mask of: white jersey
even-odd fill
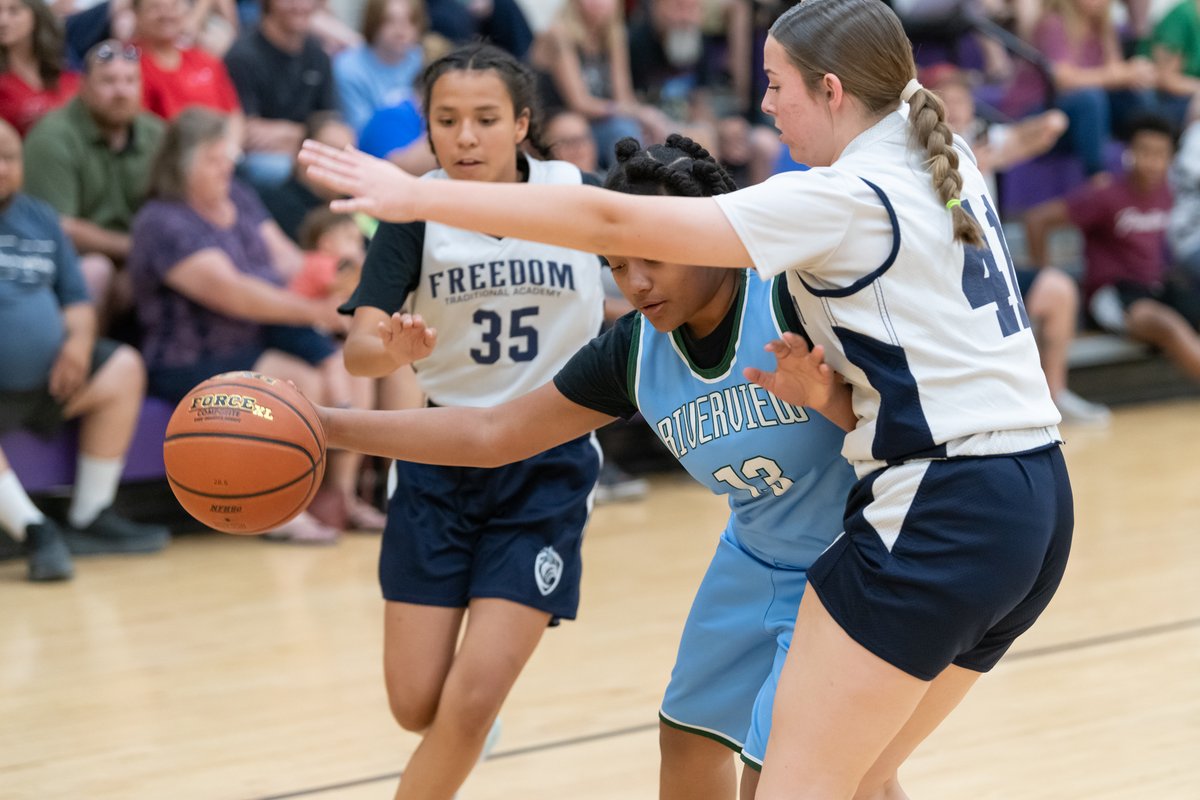
[[[598,256],[573,249],[478,233],[431,222],[425,225],[420,281],[412,295],[413,310],[438,331],[438,342],[431,356],[414,363],[422,390],[438,405],[489,407],[520,396],[551,380],[577,350],[599,333],[603,317],[603,290]],[[565,162],[528,159],[530,184],[581,184],[581,171]],[[443,169],[425,176],[430,180],[448,179]]]
[[[951,216],[935,193],[922,154],[907,146],[908,120],[897,111],[854,139],[831,167],[778,175],[759,185],[715,198],[763,276],[787,273],[790,290],[809,336],[826,347],[826,361],[850,383],[858,426],[846,437],[843,453],[861,476],[884,465],[913,459],[1015,453],[1057,442],[1059,415],[1052,402],[996,212],[970,150],[956,137],[963,183],[962,206],[979,221],[987,241],[983,248],[964,247],[953,240]]]

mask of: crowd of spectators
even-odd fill
[[[287,377],[322,402],[366,407],[396,404],[412,387],[355,384],[340,365],[336,305],[353,283],[374,221],[330,214],[326,195],[296,168],[295,154],[306,135],[338,146],[354,144],[420,174],[436,166],[425,135],[419,83],[423,66],[455,45],[484,36],[528,62],[541,76],[549,151],[591,173],[605,169],[615,141],[629,134],[649,144],[679,129],[711,149],[744,186],[794,167],[758,106],[764,88],[760,51],[767,27],[788,3],[774,0],[549,0],[543,23],[530,26],[530,0],[283,0],[111,0],[95,3],[0,0],[0,228],[0,327],[28,325],[28,308],[42,308],[46,351],[18,376],[3,355],[3,425],[57,432],[62,419],[106,412],[77,400],[119,369],[125,380],[169,401],[212,372],[250,367]],[[1200,255],[1200,130],[1192,124],[1200,88],[1200,0],[1163,4],[1101,0],[893,0],[912,32],[922,80],[944,98],[951,127],[972,146],[986,174],[1003,174],[1023,163],[1075,162],[1079,174],[1071,193],[1029,210],[1031,272],[1021,278],[1053,393],[1068,421],[1102,423],[1108,412],[1068,391],[1065,354],[1081,322],[1153,343],[1200,380],[1196,303]],[[42,556],[31,560],[31,578],[69,577],[69,538],[59,537],[24,493],[0,453],[0,527]],[[357,491],[358,459],[333,460],[329,477],[331,498],[276,537],[300,541],[334,542],[341,528],[378,528],[383,518]],[[67,521],[66,533],[85,531],[101,509],[111,523],[111,465],[125,457],[120,436],[100,444],[82,437],[80,485],[102,485],[103,510],[90,501]],[[1086,239],[1083,276],[1055,271],[1044,256],[1047,231],[1074,225]],[[160,530],[120,530],[109,549],[148,549],[162,544]],[[964,23],[986,18],[1024,43],[1017,49]],[[1024,220],[1004,212],[1004,184],[999,181],[997,212],[1009,226]],[[92,535],[88,548],[104,551],[106,539]],[[97,479],[96,451],[109,470]]]

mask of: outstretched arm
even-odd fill
[[[495,467],[521,460],[579,437],[611,422],[614,418],[569,401],[551,382],[528,394],[493,408],[450,407],[395,411],[372,411],[348,409],[318,408],[329,447],[420,463],[457,466]]]
[[[348,198],[332,202],[333,210],[348,213],[362,212],[386,221],[426,220],[494,235],[547,243],[595,253],[614,254],[702,266],[747,267],[752,260],[728,220],[713,199],[630,195],[585,186],[537,185],[467,181],[420,181],[391,164],[352,149],[340,150],[308,140],[298,156],[312,180]]]
[[[770,342],[765,349],[776,356],[777,371],[771,372],[750,368],[744,370],[745,377],[787,403],[813,409],[847,432],[852,431],[857,426],[857,418],[853,411],[850,388],[824,361],[824,347],[818,344],[810,351],[803,337],[786,331],[781,339]]]

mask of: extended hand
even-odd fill
[[[776,371],[771,372],[750,368],[744,370],[745,377],[773,394],[781,400],[796,406],[804,406],[824,411],[842,386],[839,376],[825,363],[823,346],[817,345],[810,351],[805,340],[795,333],[788,332],[783,334],[783,338],[772,341],[765,346],[766,351],[773,353],[776,359]]]
[[[385,349],[399,365],[409,364],[417,360],[428,357],[432,352],[436,344],[437,333],[435,329],[427,327],[422,317],[418,314],[408,314],[396,312],[387,320],[379,323],[379,335]]]
[[[405,222],[416,218],[413,212],[418,180],[390,162],[373,157],[353,148],[339,149],[311,140],[305,140],[297,160],[306,167],[306,173],[312,181],[334,192],[349,197],[332,201],[330,207],[334,212],[347,213],[363,212],[382,221]]]

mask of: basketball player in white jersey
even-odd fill
[[[728,498],[731,514],[688,616],[671,679],[660,709],[660,800],[732,800],[738,794],[732,749],[744,762],[741,797],[752,797],[768,740],[775,689],[787,653],[808,567],[842,530],[841,516],[855,474],[839,453],[844,431],[821,416],[778,400],[743,377],[745,367],[770,368],[775,361],[765,347],[785,333],[801,331],[783,276],[764,280],[751,272],[649,262],[613,255],[609,260],[615,280],[630,303],[640,309],[617,320],[612,329],[582,348],[548,384],[493,409],[465,408],[431,409],[393,416],[344,414],[335,408],[322,411],[330,443],[396,458],[451,464],[493,464],[561,445],[614,418],[642,414],[663,443],[698,482]],[[700,145],[675,134],[664,144],[641,150],[632,138],[620,141],[606,187],[639,195],[712,196],[734,190],[732,179]],[[403,350],[426,335],[423,322],[397,314],[390,346]]]
[[[763,54],[769,85],[763,102],[794,159],[815,167],[717,198],[628,197],[584,188],[491,187],[480,193],[430,193],[398,169],[382,170],[367,156],[306,145],[310,175],[352,197],[333,205],[393,219],[427,219],[609,253],[729,267],[751,262],[762,275],[786,274],[806,329],[847,383],[841,412],[856,420],[842,450],[861,477],[848,502],[844,535],[813,564],[777,695],[772,733],[758,790],[760,798],[901,798],[897,768],[1046,608],[1064,572],[1073,524],[1072,499],[1050,397],[993,205],[969,149],[946,128],[941,102],[916,81],[911,47],[895,14],[879,0],[807,0],[787,10],[772,27]],[[804,389],[792,394],[791,358],[780,348],[782,375],[752,374],[783,399],[803,402]]]
[[[451,798],[475,765],[501,705],[548,625],[574,618],[579,600],[580,547],[599,467],[599,454],[592,437],[582,434],[543,454],[497,469],[461,469],[400,462],[381,548],[379,575],[385,601],[385,677],[393,716],[406,729],[425,734],[399,782],[396,798]],[[601,328],[603,295],[598,257],[578,250],[471,232],[436,223],[382,224],[373,239],[359,286],[342,310],[355,315],[344,355],[351,373],[379,377],[411,362],[431,406],[490,406],[520,395],[548,381]],[[431,187],[505,182],[580,185],[581,172],[569,163],[528,158],[518,151],[527,138],[537,143],[538,125],[533,76],[509,55],[491,46],[470,44],[430,64],[424,82],[430,141],[441,168],[425,177]],[[378,328],[407,302],[429,327],[403,349],[384,345]]]

